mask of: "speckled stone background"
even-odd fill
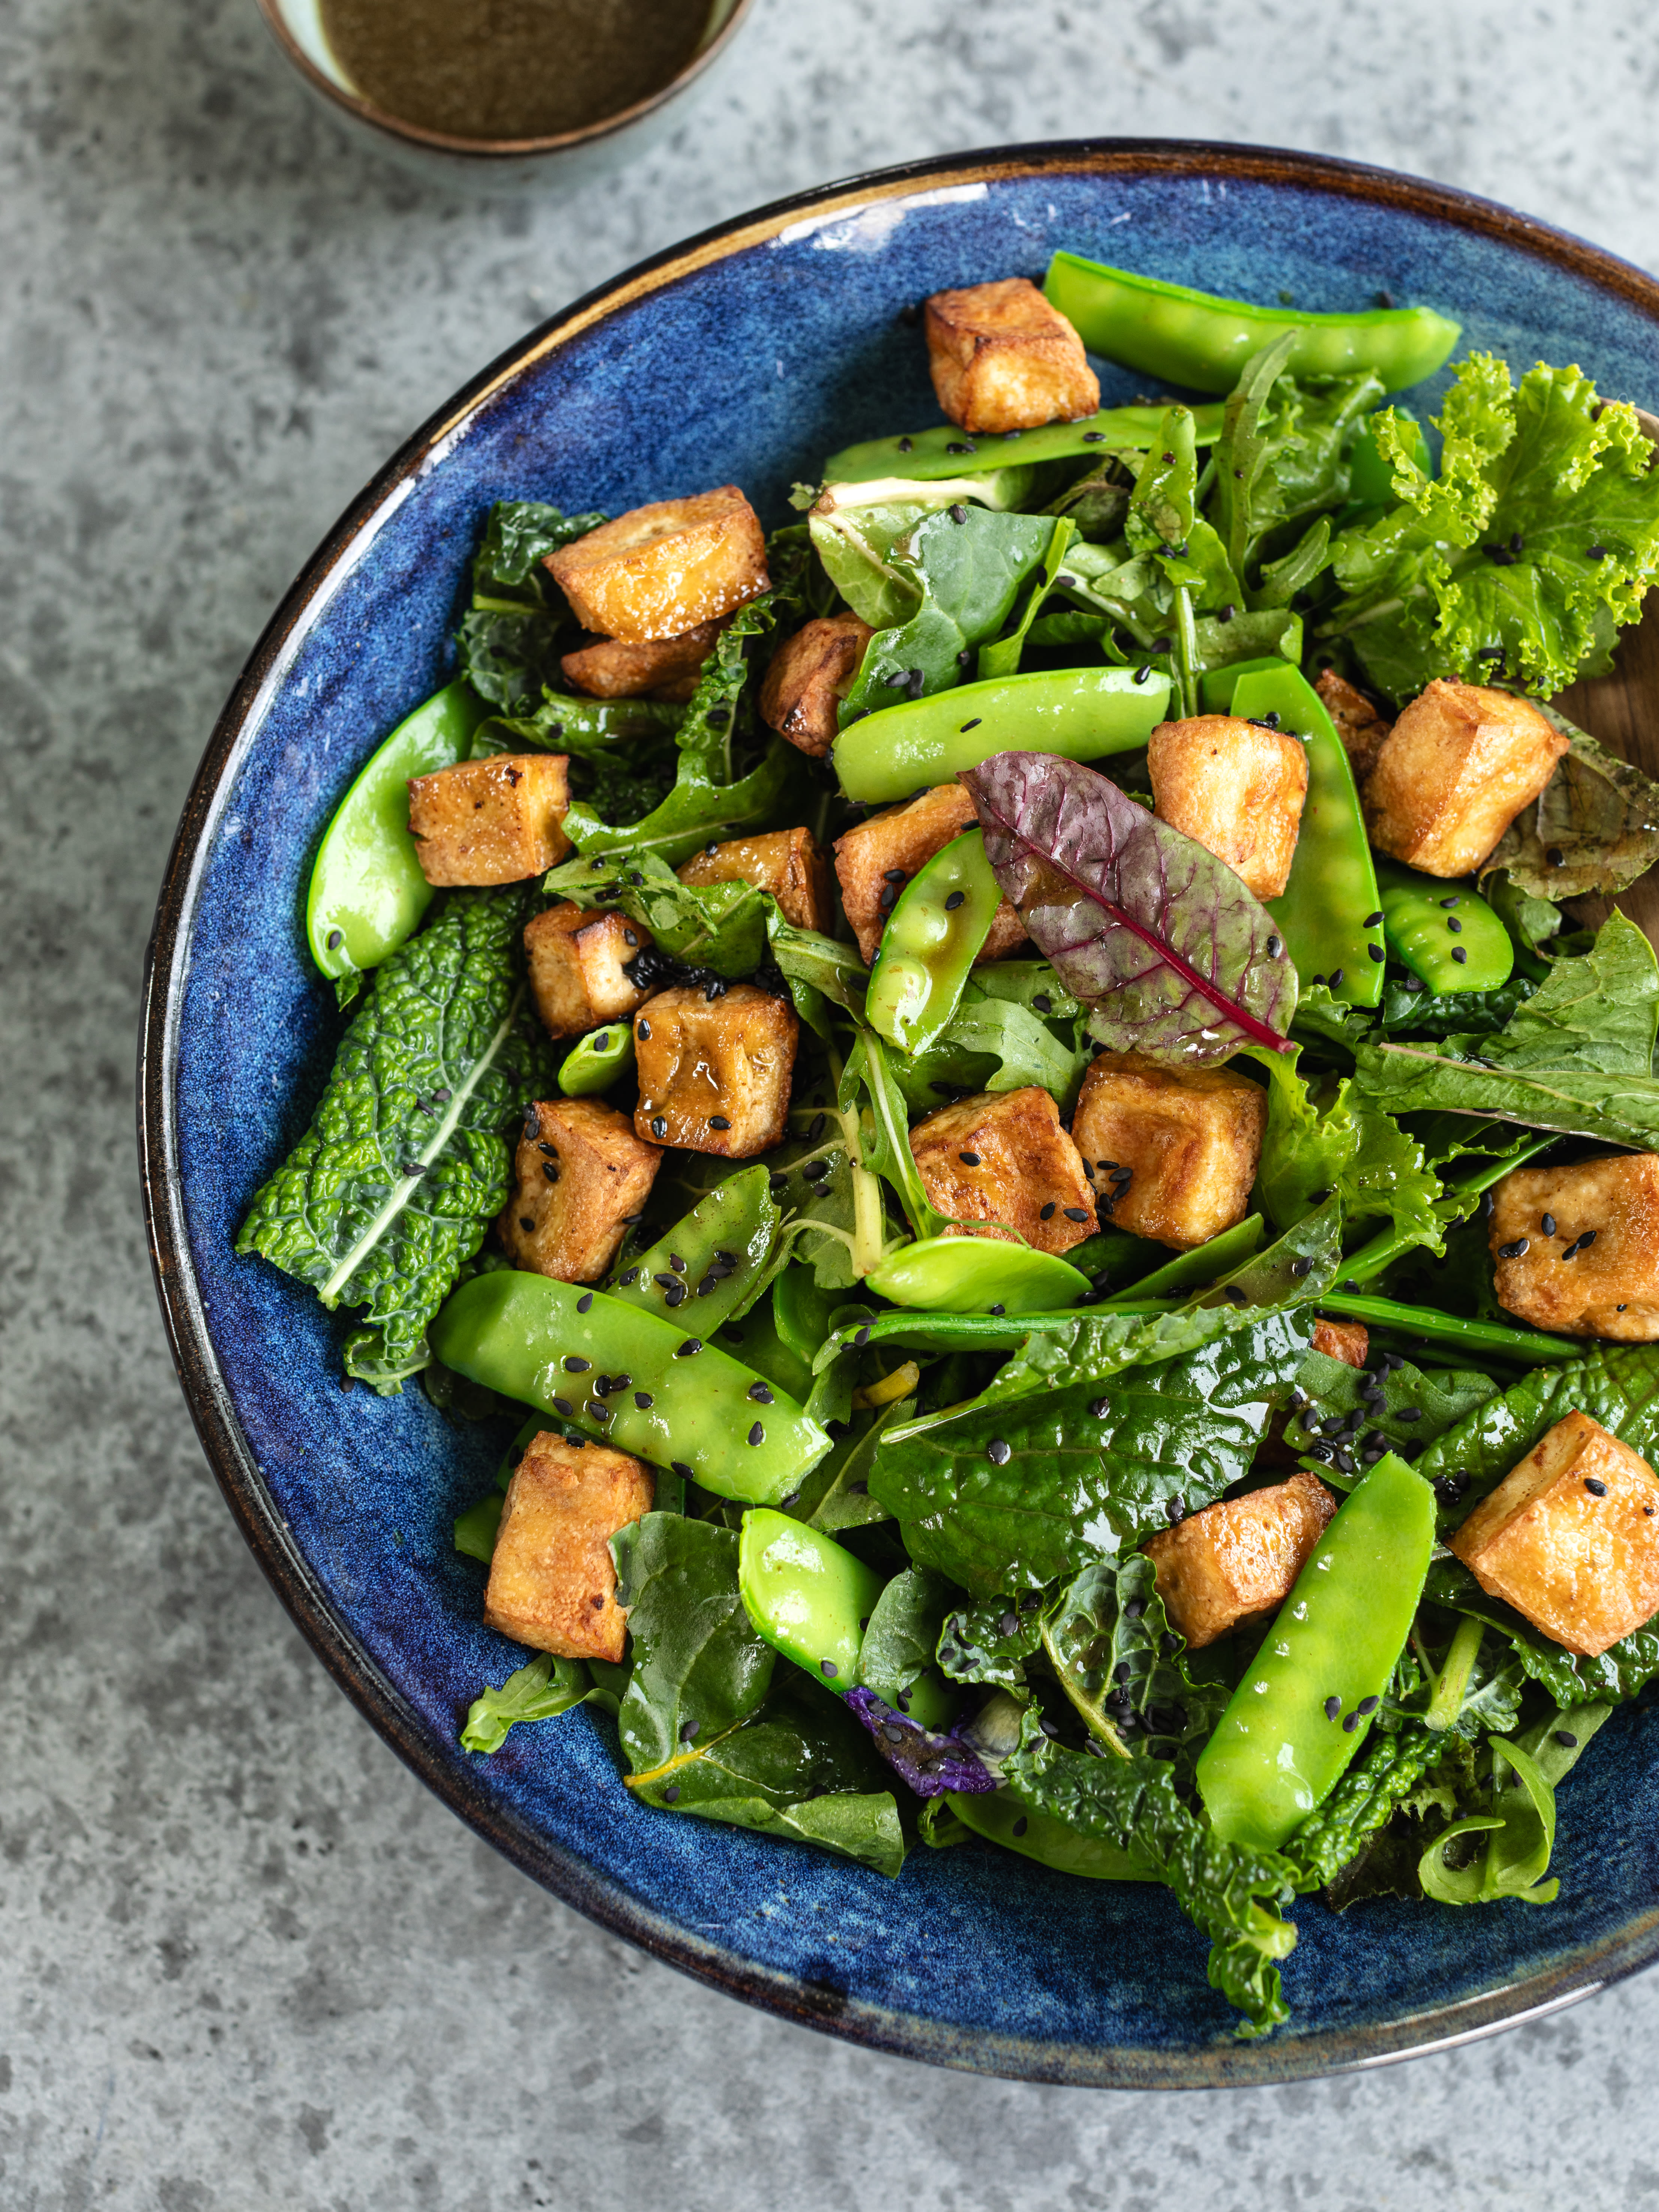
[[[285,583],[349,495],[414,424],[522,328],[635,258],[746,205],[878,162],[987,143],[1100,131],[1280,143],[1394,164],[1503,198],[1644,261],[1659,253],[1659,164],[1651,149],[1659,35],[1645,1],[1323,0],[763,0],[714,107],[622,180],[565,198],[489,205],[415,185],[342,137],[271,48],[249,0],[0,0],[0,2206],[9,2212],[122,2208],[453,2212],[671,2203],[691,2212],[901,2205],[914,2212],[1096,2212],[1638,2208],[1659,2202],[1651,2072],[1659,1983],[1650,1977],[1483,2045],[1308,2087],[1163,2100],[984,2082],[861,2054],[745,2011],[633,1954],[532,1887],[425,1796],[325,1679],[246,1556],[197,1449],[161,1340],[139,1222],[130,1093],[143,948],[173,823],[222,698]]]

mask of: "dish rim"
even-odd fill
[[[502,352],[411,434],[349,504],[301,569],[258,638],[214,727],[185,801],[162,881],[145,961],[138,1058],[137,1119],[144,1218],[155,1285],[173,1362],[204,1454],[244,1538],[289,1613],[338,1686],[404,1764],[476,1832],[537,1881],[596,1923],[701,1982],[783,2018],[892,2055],[1001,2077],[1072,2086],[1133,2089],[1264,2086],[1366,2069],[1453,2047],[1541,2018],[1592,1995],[1659,1957],[1659,1909],[1547,1968],[1475,1996],[1359,2028],[1170,2051],[1062,2044],[969,2029],[871,2004],[760,1966],[646,1909],[617,1882],[489,1796],[465,1770],[445,1763],[415,1709],[356,1640],[279,1515],[239,1422],[206,1323],[184,1214],[175,1084],[184,988],[205,860],[247,743],[313,624],[416,476],[441,461],[472,414],[544,356],[647,295],[811,217],[824,220],[916,191],[1057,172],[1202,176],[1299,189],[1370,203],[1483,235],[1557,265],[1635,307],[1659,328],[1659,279],[1577,236],[1452,186],[1327,155],[1197,141],[1115,137],[1045,142],[945,155],[856,174],[744,212],[647,258],[589,291]]]

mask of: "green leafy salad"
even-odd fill
[[[1573,368],[1456,359],[1431,422],[1386,403],[1454,356],[1458,326],[1424,307],[1313,317],[1223,301],[1060,253],[1043,288],[1012,277],[934,295],[917,319],[945,422],[803,461],[793,517],[764,524],[731,484],[610,516],[516,500],[492,509],[473,562],[453,680],[388,736],[343,799],[314,863],[308,947],[346,1012],[333,1071],[306,1134],[254,1197],[238,1243],[343,1309],[345,1376],[390,1396],[415,1379],[448,1418],[501,1424],[501,1477],[454,1524],[489,1626],[535,1655],[477,1692],[460,1741],[473,1754],[553,1755],[558,1717],[589,1702],[613,1718],[625,1786],[641,1804],[815,1844],[893,1878],[915,1848],[1016,1854],[1075,1878],[1163,1883],[1209,1942],[1209,1978],[1253,2036],[1281,2024],[1297,1896],[1343,1910],[1390,1893],[1438,1907],[1550,1902],[1558,1791],[1604,1721],[1659,1673],[1659,968],[1645,936],[1609,902],[1659,858],[1659,790],[1565,716],[1559,695],[1601,672],[1659,574],[1659,480],[1645,417]],[[1142,375],[1151,397],[1102,408],[1097,359]]]

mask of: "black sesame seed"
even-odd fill
[[[1018,1621],[1015,1613],[1008,1610],[1000,1616],[999,1623],[999,1634],[1005,1638],[1012,1637],[1018,1632]]]
[[[703,1348],[702,1340],[694,1336],[689,1336],[676,1349],[673,1356],[678,1358],[696,1356]]]
[[[1450,951],[1453,962],[1461,965],[1467,963],[1468,955],[1467,949],[1461,946],[1455,946]]]
[[[637,1024],[635,1029],[636,1037],[642,1041],[649,1041],[652,1033],[648,1022],[642,1018]]]
[[[1107,1415],[1109,1409],[1109,1401],[1103,1395],[1090,1402],[1087,1408],[1089,1414],[1094,1419],[1103,1419]]]
[[[337,950],[343,942],[343,932],[337,928],[329,931],[325,942],[327,948],[331,951]]]
[[[1083,1223],[1088,1219],[1088,1212],[1086,1208],[1068,1206],[1062,1209],[1063,1217],[1074,1223]]]
[[[1381,1701],[1377,1696],[1368,1696],[1358,1702],[1356,1710],[1359,1714],[1367,1716],[1377,1710]]]
[[[1187,1510],[1184,1496],[1178,1492],[1170,1497],[1166,1504],[1166,1514],[1170,1525],[1176,1525],[1186,1517]]]
[[[1564,1748],[1577,1748],[1578,1740],[1576,1735],[1565,1729],[1557,1729],[1552,1732],[1553,1741]]]
[[[665,1303],[672,1308],[676,1307],[684,1301],[687,1295],[686,1286],[675,1280],[665,1291]]]
[[[1290,1272],[1293,1279],[1299,1280],[1304,1279],[1311,1271],[1313,1262],[1311,1258],[1304,1255],[1295,1260],[1291,1264]]]
[[[913,441],[908,435],[900,437],[896,443],[899,452],[908,453],[913,450]],[[908,320],[915,321],[915,313],[913,309],[906,311]]]
[[[677,1460],[671,1462],[671,1471],[687,1481],[694,1479],[693,1469],[688,1463]]]
[[[1266,952],[1270,958],[1278,958],[1283,951],[1283,941],[1276,933],[1270,933],[1266,943]]]
[[[764,1442],[765,1432],[762,1424],[758,1420],[751,1425],[747,1436],[747,1441],[750,1446],[757,1447]]]
[[[1584,1486],[1588,1492],[1596,1498],[1605,1497],[1607,1493],[1607,1486],[1605,1482],[1595,1477],[1586,1477],[1584,1480]]]
[[[957,890],[949,894],[944,902],[945,912],[954,912],[965,902],[966,893],[960,890]]]
[[[729,1118],[722,1115],[714,1115],[709,1117],[709,1127],[714,1129],[721,1130],[729,1130],[732,1125]]]
[[[653,1137],[659,1140],[665,1139],[667,1134],[667,1122],[665,1117],[659,1115],[652,1118],[649,1125]]]
[[[775,1401],[772,1391],[764,1381],[758,1380],[750,1386],[746,1395],[751,1401],[769,1406]]]
[[[1348,1714],[1342,1721],[1342,1727],[1345,1733],[1352,1733],[1358,1727],[1361,1717],[1359,1711],[1356,1710]]]
[[[669,1785],[664,1789],[662,1795],[665,1802],[671,1805],[677,1802],[681,1794],[681,1786],[676,1784]]]
[[[1340,967],[1331,972],[1328,981],[1330,989],[1334,990],[1340,987],[1344,975],[1344,969]]]
[[[1367,916],[1363,926],[1369,928],[1381,925],[1384,920],[1383,910],[1378,909]]]
[[[533,1232],[535,1226],[534,1218],[531,1216],[520,1216],[518,1220],[520,1230],[526,1233]]]
[[[1462,926],[1461,920],[1455,916],[1448,915],[1445,926],[1450,933],[1456,934],[1462,933]]]
[[[1553,867],[1559,867],[1565,864],[1565,854],[1559,847],[1553,847],[1547,849],[1546,856],[1547,864]]]
[[[1017,1838],[1024,1837],[1027,1832],[1029,1824],[1028,1816],[1021,1814],[1013,1823],[1011,1832]]]
[[[981,726],[982,719],[975,716],[960,726],[960,733],[966,733],[975,728]]]
[[[1057,1203],[1050,1200],[1039,1210],[1039,1219],[1045,1222],[1051,1220],[1057,1210]]]
[[[977,1152],[962,1150],[959,1153],[959,1159],[963,1164],[971,1167],[976,1167],[981,1164],[981,1156]]]
[[[1004,1438],[995,1437],[989,1441],[987,1446],[988,1455],[994,1464],[999,1466],[1006,1464],[1012,1457],[1012,1447]]]
[[[1152,672],[1149,663],[1140,666],[1133,672],[1132,681],[1137,685],[1143,685],[1149,678]]]
[[[973,444],[964,441],[952,441],[947,443],[945,448],[946,453],[955,455],[972,453],[975,449]]]
[[[1216,619],[1224,624],[1229,623],[1233,619],[1237,611],[1235,603],[1228,602],[1222,605],[1217,611]]]
[[[1529,1240],[1524,1237],[1509,1243],[1498,1247],[1498,1254],[1500,1258],[1510,1259],[1522,1256],[1529,1248]]]
[[[634,1401],[637,1408],[642,1411],[650,1410],[653,1404],[653,1397],[652,1394],[645,1391],[635,1391],[634,1395]]]
[[[1373,944],[1367,948],[1370,957],[1375,962],[1380,964],[1385,960],[1386,955],[1384,947]]]
[[[965,505],[960,502],[955,502],[946,510],[953,524],[961,525],[965,524],[968,517],[968,511]]]
[[[836,1662],[826,1658],[820,1661],[820,1670],[828,1678],[835,1678],[838,1674],[838,1668]]]
[[[571,1403],[561,1396],[555,1395],[551,1401],[555,1411],[567,1418],[571,1415],[573,1409]]]
[[[1607,548],[1601,544],[1595,544],[1587,548],[1587,557],[1592,560],[1598,561],[1607,557]]]
[[[988,1310],[990,1316],[995,1317],[1000,1317],[1006,1315],[1006,1305],[1001,1304],[993,1304]]]
[[[863,1325],[855,1332],[853,1340],[855,1348],[862,1348],[869,1343],[872,1333],[870,1325]]]

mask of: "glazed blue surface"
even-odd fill
[[[465,1755],[454,1741],[469,1700],[526,1656],[479,1624],[483,1570],[452,1550],[451,1518],[489,1485],[501,1431],[449,1426],[416,1389],[389,1401],[339,1387],[338,1327],[299,1285],[231,1248],[250,1194],[306,1125],[341,1024],[305,953],[300,917],[309,856],[335,803],[379,738],[444,679],[463,569],[488,504],[506,495],[611,510],[732,480],[774,520],[785,519],[787,489],[841,445],[937,421],[920,336],[898,311],[940,287],[1042,268],[1059,246],[1218,291],[1332,310],[1364,304],[1381,288],[1460,317],[1468,344],[1583,365],[1609,392],[1651,397],[1656,331],[1637,307],[1525,251],[1403,211],[1284,185],[1076,172],[918,194],[734,250],[529,362],[422,469],[312,607],[248,726],[204,857],[185,981],[177,1096],[185,1208],[208,1328],[268,1493],[346,1632],[396,1688],[480,1824],[573,1894],[560,1851],[589,1869],[576,1897],[693,1968],[876,2041],[963,2063],[1062,2079],[1225,2080],[1234,2065],[1231,2010],[1205,1984],[1203,1942],[1159,1890],[1069,1881],[981,1846],[915,1853],[896,1883],[801,1848],[637,1807],[620,1784],[610,1728],[584,1711],[515,1734],[493,1759]],[[1540,1975],[1534,2003],[1655,1918],[1659,1736],[1645,1714],[1625,1710],[1605,1729],[1562,1794],[1559,1905],[1460,1911],[1383,1903],[1339,1919],[1306,1900],[1285,1978],[1294,2027],[1237,2063],[1259,2079],[1386,2049],[1457,2032],[1457,2006]],[[1141,379],[1105,370],[1105,400],[1133,396]]]

